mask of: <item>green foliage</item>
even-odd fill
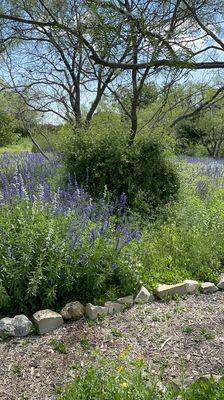
[[[1,112],[0,113],[0,146],[6,146],[10,144],[15,143],[18,139],[18,135],[15,131],[15,126],[12,119],[6,114]]]
[[[1,265],[0,270],[0,315],[13,315],[17,312],[31,313],[42,308],[60,309],[65,303],[74,299],[101,304],[108,299],[113,299],[136,292],[142,284],[153,291],[158,283],[176,283],[186,279],[217,282],[219,275],[223,272],[224,254],[224,219],[223,168],[222,164],[209,164],[201,162],[188,163],[183,159],[175,164],[180,176],[181,187],[178,199],[171,197],[169,202],[163,207],[161,216],[156,213],[149,215],[145,214],[141,217],[132,212],[122,226],[121,219],[116,215],[111,216],[108,227],[103,235],[96,234],[92,247],[92,234],[100,231],[104,220],[92,219],[83,222],[83,215],[78,207],[66,213],[55,213],[51,207],[45,206],[44,202],[36,200],[32,203],[19,198],[13,204],[1,205],[0,212],[1,239],[0,248]],[[8,175],[13,177],[17,168],[21,167],[17,157],[8,169]],[[73,236],[69,233],[73,223],[82,246],[73,245]],[[36,168],[36,177],[39,173],[50,182],[48,175],[52,168],[46,169],[40,166]],[[125,237],[125,245],[120,247],[118,239],[120,228],[129,231]],[[142,234],[142,240],[129,240],[136,227]],[[102,198],[96,205],[96,211],[102,212],[106,202]],[[59,180],[54,177],[51,183],[52,189],[57,187]],[[84,198],[80,198],[80,207],[83,203]]]
[[[13,144],[2,147],[0,147],[0,154],[9,153],[15,153],[30,152],[32,147],[32,143],[29,137],[22,137],[15,143],[17,144]]]
[[[3,310],[8,308],[10,304],[10,299],[6,291],[4,285],[3,287],[3,283],[1,279],[0,282],[0,310]]]
[[[196,113],[192,118],[179,122],[176,127],[177,147],[177,152],[188,154],[197,155],[198,146],[205,149],[202,155],[208,155],[212,157],[218,157],[224,154],[223,152],[224,144],[224,106],[223,99],[221,96],[200,112]],[[216,90],[205,84],[203,90],[198,91],[197,93],[197,85],[192,85],[185,88],[178,87],[178,92],[183,98],[179,112],[179,114],[189,113],[189,111],[193,112],[198,106],[198,104],[211,100]],[[191,90],[196,90],[195,94]],[[187,100],[183,97],[185,94]]]
[[[54,338],[50,339],[49,343],[52,347],[53,350],[57,352],[62,354],[66,354],[67,352],[66,346],[65,346],[64,342],[57,339],[57,338]]]
[[[65,125],[61,127],[59,126],[41,126],[37,128],[36,129],[37,132],[33,135],[35,140],[40,147],[45,153],[52,152],[61,152],[64,146],[64,144],[68,139],[72,133],[72,129],[69,124],[65,124]],[[32,145],[32,152],[34,153],[38,153],[39,149],[33,144]],[[42,131],[40,132],[42,133],[38,133],[38,130]]]
[[[191,155],[193,151],[194,154],[196,143],[197,145],[200,141],[200,135],[198,131],[194,125],[191,120],[185,122],[178,125],[177,128],[176,132],[177,136],[177,150],[181,153]]]
[[[73,248],[71,239],[67,238],[72,222],[81,223],[80,216],[74,212],[68,216],[60,215],[55,219],[54,213],[37,204],[30,208],[25,202],[21,202],[11,209],[6,206],[2,206],[0,214],[1,233],[2,237],[0,248],[1,265],[0,272],[1,285],[0,290],[0,314],[21,312],[30,313],[43,308],[50,308],[59,309],[67,302],[75,298],[84,302],[93,301],[98,302],[103,299],[110,299],[111,292],[117,297],[128,294],[139,289],[140,283],[140,275],[138,269],[129,265],[126,251],[130,245],[120,250],[116,250],[116,238],[115,231],[116,227],[112,222],[107,235],[99,236],[93,249],[91,245],[91,233],[97,224],[87,223],[85,229],[80,235],[83,244],[82,248]],[[112,265],[117,265],[116,269],[112,269]]]
[[[216,282],[219,274],[223,271],[224,247],[223,245],[224,241],[223,195],[222,180],[220,177],[222,166],[218,167],[217,177],[211,173],[215,165],[202,166],[200,162],[188,165],[181,160],[178,166],[181,174],[181,190],[179,196],[178,202],[171,203],[164,211],[163,220],[155,222],[150,230],[147,229],[140,246],[142,247],[140,259],[144,265],[148,264],[151,271],[151,276],[157,281],[165,281],[171,283],[186,278],[190,276],[202,281],[210,280]]]
[[[157,85],[152,82],[148,82],[143,85],[137,104],[138,109],[143,109],[149,106],[157,100],[159,95],[159,89]],[[130,111],[131,107],[132,89],[130,86],[125,86],[121,85],[117,87],[116,94],[119,98],[126,110]],[[118,106],[118,110],[120,111],[121,115],[127,118],[122,108]],[[114,103],[117,106],[116,98],[115,96]]]
[[[58,390],[58,400],[116,400],[173,400],[181,398],[183,400],[224,400],[224,379],[220,379],[218,383],[212,378],[206,381],[198,381],[188,388],[174,391],[166,384],[162,383],[166,390],[159,388],[158,375],[155,379],[152,375],[149,368],[142,359],[134,359],[108,360],[102,356],[98,356],[95,360],[91,362],[84,368],[77,368],[76,374],[73,383],[64,388]]]
[[[20,138],[27,137],[28,135],[28,131],[27,126],[32,126],[37,118],[38,113],[30,110],[26,103],[21,97],[21,96],[13,91],[5,90],[0,95],[0,106],[1,110],[0,115],[0,147],[10,145],[16,145]]]
[[[156,208],[167,202],[171,194],[175,194],[179,187],[177,177],[171,164],[165,156],[161,144],[145,136],[140,137],[136,139],[132,146],[130,146],[128,133],[114,129],[101,132],[93,127],[86,131],[80,131],[74,134],[68,146],[68,150],[65,154],[65,158],[67,169],[71,175],[77,178],[78,182],[84,186],[93,197],[100,197],[106,191],[110,194],[113,200],[120,197],[123,192],[127,195],[128,205],[133,207],[139,211],[145,212],[152,208]]]

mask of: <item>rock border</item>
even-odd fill
[[[25,337],[34,331],[35,325],[39,334],[44,334],[53,331],[63,325],[64,321],[76,321],[85,316],[92,321],[119,313],[135,305],[150,303],[156,300],[168,300],[175,297],[193,294],[211,294],[220,290],[224,290],[224,275],[222,274],[217,285],[211,282],[204,282],[200,284],[198,281],[192,280],[186,280],[178,284],[169,285],[165,284],[159,284],[154,294],[149,292],[143,285],[137,295],[138,296],[131,295],[120,298],[115,301],[106,301],[104,306],[94,305],[88,302],[85,307],[78,301],[67,303],[63,308],[60,313],[47,309],[45,310],[40,310],[33,314],[33,322],[28,319],[25,315],[17,315],[13,318],[9,318],[7,317],[0,319],[0,340],[2,340],[14,337]]]

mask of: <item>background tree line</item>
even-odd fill
[[[178,190],[178,180],[169,161],[170,150],[192,153],[192,146],[198,151],[204,149],[212,156],[221,155],[223,142],[223,102],[224,88],[222,79],[224,42],[222,22],[224,7],[218,0],[90,0],[66,0],[62,2],[55,0],[17,0],[6,0],[2,3],[0,12],[1,32],[1,53],[3,89],[10,93],[15,93],[33,114],[32,121],[39,126],[41,119],[46,122],[55,115],[56,124],[64,124],[61,131],[69,133],[64,156],[69,172],[78,178],[91,194],[96,196],[106,188],[117,197],[125,190],[132,204],[141,204],[142,208],[166,202]],[[31,134],[30,119],[23,114],[23,127]],[[197,83],[199,72],[207,75],[205,84]],[[215,78],[209,84],[209,71],[215,71]],[[44,143],[48,143],[45,136]]]

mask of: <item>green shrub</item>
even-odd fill
[[[99,132],[91,128],[86,131],[80,131],[74,134],[68,146],[68,149],[65,154],[65,160],[69,173],[73,176],[77,178],[78,182],[84,186],[93,197],[100,197],[106,191],[110,193],[113,200],[120,197],[123,192],[127,195],[128,205],[140,211],[147,211],[151,208],[156,208],[166,203],[171,195],[174,195],[177,191],[179,186],[177,177],[171,164],[166,158],[163,150],[161,144],[145,136],[137,138],[132,146],[130,146],[128,134],[116,130]]]

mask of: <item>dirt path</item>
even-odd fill
[[[84,365],[92,349],[98,347],[108,357],[116,356],[129,347],[130,356],[144,357],[150,364],[153,371],[163,371],[165,376],[174,379],[183,375],[192,377],[210,373],[217,374],[224,374],[224,292],[218,292],[212,295],[189,296],[185,299],[166,303],[158,302],[142,306],[137,306],[123,313],[100,322],[91,324],[82,319],[77,323],[67,324],[55,332],[42,336],[19,340],[13,339],[0,343],[0,400],[37,400],[54,399],[55,388],[71,379],[72,366],[79,364]],[[67,353],[63,354],[53,349],[52,337],[64,343]]]

